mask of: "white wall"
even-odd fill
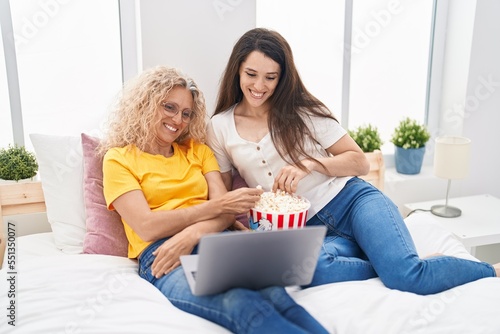
[[[482,0],[477,2],[475,25],[470,64],[465,113],[464,130],[464,135],[472,139],[470,176],[463,181],[464,193],[471,194],[488,193],[500,198],[500,178],[497,174],[500,170],[500,150],[498,146],[500,142],[500,133],[498,128],[500,123],[500,23],[498,16],[500,12],[500,2],[495,0]],[[478,258],[491,263],[496,263],[500,261],[500,244],[490,246],[478,247],[476,254]],[[491,208],[496,211],[499,208]]]
[[[464,135],[472,139],[470,174],[464,181],[464,193],[471,194],[488,193],[500,198],[500,179],[499,175],[500,167],[500,134],[499,130],[500,122],[500,21],[498,15],[500,11],[500,1],[492,0],[482,0],[477,2],[475,26],[469,70],[464,126]]]
[[[140,1],[140,22],[142,45],[142,61],[143,69],[158,65],[165,65],[179,68],[193,78],[205,95],[208,113],[213,113],[219,81],[235,42],[243,33],[255,27],[256,21],[256,7],[255,0],[192,0],[188,1],[162,0]]]

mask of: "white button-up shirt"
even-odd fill
[[[214,152],[222,173],[236,169],[250,187],[262,186],[264,191],[271,191],[275,179],[282,167],[289,165],[280,156],[273,143],[269,133],[258,142],[248,141],[240,137],[236,129],[234,118],[234,106],[225,112],[212,117],[208,129],[208,144]],[[336,196],[344,186],[350,177],[331,177],[314,171],[299,182],[296,194],[306,198],[311,202],[308,219],[315,215],[319,210]],[[317,158],[329,156],[326,149],[336,142],[348,132],[337,122],[329,118],[323,118],[312,116],[305,121],[307,125],[316,136],[317,143],[311,140],[306,140],[306,148],[309,154]]]

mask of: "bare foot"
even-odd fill
[[[496,263],[498,264],[494,264],[493,266],[495,270],[497,278],[498,277],[500,277],[500,263]]]
[[[443,256],[443,254],[441,253],[433,253],[431,254],[430,254],[424,257],[424,259],[430,258],[432,257]]]

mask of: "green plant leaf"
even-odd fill
[[[13,146],[9,145],[6,149],[4,148],[0,149],[0,179],[17,181],[34,177],[37,173],[38,169],[38,164],[35,155],[32,153],[27,151],[24,146]]]
[[[361,126],[353,130],[349,130],[348,133],[363,151],[364,152],[372,152],[380,149],[383,143],[379,133],[377,127],[370,124]]]
[[[393,133],[390,141],[396,146],[401,147],[405,149],[414,148],[418,148],[423,147],[427,143],[430,138],[430,134],[425,125],[419,123],[415,120],[408,117],[400,121]]]

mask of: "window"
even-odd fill
[[[328,106],[345,127],[352,129],[369,123],[378,127],[385,144],[383,148],[384,153],[392,154],[393,146],[389,141],[394,129],[402,118],[408,116],[422,123],[426,122],[429,59],[433,10],[433,0],[388,0],[352,1],[352,9],[345,5],[346,1],[287,1],[285,6],[281,0],[257,0],[257,26],[269,27],[278,31],[289,41],[293,50],[297,66],[308,89]],[[351,25],[351,43],[344,42],[344,24]],[[350,62],[350,66],[347,80],[343,81],[343,67]],[[348,110],[342,110],[342,96],[348,96]],[[343,59],[344,49],[350,50],[350,57],[345,65]],[[346,119],[342,119],[341,115],[347,115]]]
[[[368,122],[378,127],[385,142],[384,153],[393,153],[389,140],[393,130],[402,117],[409,116],[426,123],[429,60],[434,0],[395,0],[347,1],[314,0],[308,2],[300,0],[256,0],[256,25],[277,30],[287,39],[293,50],[298,69],[307,88],[330,108],[346,128],[353,129]],[[29,133],[73,134],[85,131],[91,133],[97,132],[122,84],[119,7],[118,1],[99,1],[26,0],[10,2],[16,48],[25,143],[30,146]],[[0,99],[0,138],[2,146],[12,140],[9,99]],[[0,71],[0,94],[7,97],[5,77],[3,67]],[[345,25],[352,31],[350,44],[346,45],[344,38]],[[351,53],[349,58],[344,57],[346,49]]]
[[[118,93],[122,83],[119,16],[118,1],[47,1],[28,0],[24,1],[10,1],[16,48],[25,140],[27,148],[31,145],[29,138],[29,133],[42,133],[60,135],[74,135],[81,132],[98,133],[102,122],[108,113],[113,97]]]
[[[3,41],[0,40],[0,105],[0,148],[7,147],[8,144],[13,144],[13,138],[11,118],[10,108],[10,104],[8,86],[6,69],[4,49]],[[1,26],[0,24],[0,39],[1,37]]]
[[[289,43],[293,51],[295,63],[303,81],[309,91],[329,107],[340,122],[341,118],[343,58],[344,35],[344,1],[316,0],[311,2],[301,1],[266,0],[257,0],[257,27],[264,27],[278,31]]]
[[[384,153],[393,152],[393,145],[389,141],[394,129],[402,118],[408,116],[422,123],[426,123],[427,88],[433,7],[433,0],[418,1],[406,0],[395,1],[373,0],[371,1],[353,1],[353,8],[349,116],[349,128],[353,129],[361,125],[370,123],[377,126],[385,144],[383,148]]]

